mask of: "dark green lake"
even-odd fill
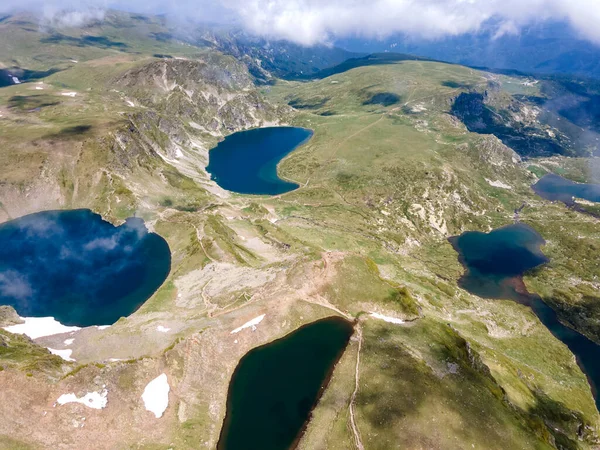
[[[137,310],[160,286],[169,274],[171,261],[170,250],[166,241],[158,235],[148,232],[142,219],[131,218],[117,228],[89,210],[71,210],[67,211],[48,211],[29,215],[0,225],[0,305],[12,305],[20,315],[26,317],[52,317],[66,325],[76,326],[109,325]]]
[[[569,180],[555,174],[547,174],[540,179],[537,183],[532,186],[534,192],[543,198],[552,201],[560,201],[570,206],[574,205],[573,197],[579,198],[594,202],[600,202],[600,185],[579,183]]]
[[[522,223],[518,223],[494,230],[489,233],[469,232],[448,239],[458,253],[466,272],[459,282],[464,289],[482,298],[501,299],[509,299],[530,307],[540,320],[556,338],[562,341],[576,357],[579,365],[587,377],[592,389],[597,406],[600,410],[600,400],[597,389],[600,385],[600,346],[581,334],[561,323],[555,311],[543,302],[539,296],[527,292],[521,277],[524,273],[549,261],[540,248],[546,241],[532,228]]]
[[[298,188],[298,184],[280,179],[277,174],[277,166],[280,161],[291,152],[309,140],[313,134],[311,130],[295,127],[269,127],[248,130],[235,133],[227,137],[209,152],[209,163],[207,170],[218,185],[227,190],[243,194],[268,195],[276,195],[291,191]]]
[[[233,375],[228,392],[227,412],[218,446],[218,450],[245,450],[249,449],[272,450],[284,450],[290,448],[299,437],[310,416],[311,411],[320,397],[336,364],[346,347],[353,332],[353,324],[339,317],[331,317],[307,325],[276,341],[252,350],[241,359]]]

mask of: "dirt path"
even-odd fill
[[[384,113],[380,118],[368,125],[362,128],[354,133],[343,140],[337,145],[329,158],[328,163],[332,162],[342,145],[343,145],[358,135],[378,124],[382,120],[387,116]]]
[[[194,229],[195,227],[197,239],[200,245],[202,250],[208,259],[213,263],[218,263],[206,250],[203,244],[202,239],[201,233],[198,227],[194,224]]]
[[[358,347],[355,370],[355,388],[352,394],[349,407],[350,419],[352,429],[354,438],[355,445],[358,450],[365,450],[361,440],[359,431],[356,425],[354,411],[354,405],[359,386],[359,372],[360,356],[362,344],[362,330],[359,322],[356,327],[357,333],[358,343]]]

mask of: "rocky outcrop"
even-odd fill
[[[174,118],[200,132],[215,136],[222,136],[235,131],[275,120],[281,115],[282,111],[263,100],[254,86],[252,78],[245,65],[232,58],[215,52],[207,54],[198,60],[185,60],[177,59],[159,60],[127,72],[116,80],[116,84],[132,100],[160,114],[162,124],[150,117],[159,127],[168,126],[170,132],[174,129],[164,122]]]
[[[0,307],[0,327],[4,327],[12,325],[19,324],[24,322],[19,316],[13,307],[4,305]]]
[[[274,106],[265,101],[254,85],[253,79],[246,66],[233,58],[216,52],[207,52],[199,59],[170,59],[158,60],[126,72],[115,80],[115,85],[128,101],[143,108],[128,116],[129,124],[118,132],[113,147],[126,166],[131,162],[132,155],[138,155],[145,152],[159,155],[163,160],[175,167],[184,174],[199,181],[208,180],[203,168],[208,164],[208,149],[223,137],[237,131],[270,124],[279,124],[292,112],[291,108]]]
[[[577,150],[572,145],[568,137],[563,135],[556,130],[536,119],[543,113],[539,107],[505,94],[489,91],[483,93],[475,92],[463,92],[454,99],[451,109],[451,114],[462,121],[469,131],[481,134],[493,134],[507,146],[513,149],[520,155],[525,157],[540,156],[546,156],[558,154],[567,155],[576,154]]]
[[[521,162],[521,157],[512,149],[502,143],[502,141],[493,135],[487,135],[480,138],[476,144],[480,158],[485,162],[493,166],[502,166],[506,165],[511,166]]]

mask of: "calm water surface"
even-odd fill
[[[469,232],[450,238],[450,242],[458,253],[466,272],[459,283],[466,290],[480,297],[496,299],[509,299],[530,307],[540,320],[554,336],[566,344],[577,359],[578,363],[590,382],[597,406],[600,410],[600,400],[598,396],[598,388],[600,384],[600,346],[572,329],[560,323],[554,310],[545,304],[539,296],[527,292],[521,277],[525,272],[549,261],[539,248],[546,242],[532,227],[519,223],[494,230],[489,233]]]
[[[235,133],[227,137],[209,152],[209,163],[207,170],[215,182],[224,189],[243,194],[268,195],[275,195],[291,191],[299,187],[298,184],[280,179],[277,174],[277,166],[280,161],[291,152],[309,140],[313,134],[311,130],[294,127],[271,127],[259,128]]]
[[[218,446],[219,450],[245,450],[249,449],[274,450],[288,449],[300,435],[333,370],[335,364],[341,356],[353,332],[353,325],[344,319],[331,317],[307,325],[278,340],[253,350],[242,358],[232,378],[228,393],[227,412]]]
[[[537,183],[532,186],[534,192],[543,198],[552,201],[560,201],[570,206],[574,204],[573,197],[579,198],[594,202],[600,202],[600,185],[579,183],[567,179],[555,174],[547,174],[540,179]]]
[[[0,305],[12,305],[21,316],[30,317],[52,316],[65,325],[87,326],[112,324],[123,316],[128,316],[141,306],[158,288],[165,280],[170,270],[171,257],[168,245],[163,238],[147,231],[142,219],[130,218],[121,226],[115,227],[90,210],[72,210],[68,211],[51,211],[32,214],[0,225]]]

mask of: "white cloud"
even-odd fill
[[[4,297],[11,297],[18,300],[25,300],[30,298],[33,293],[33,289],[26,275],[25,275],[13,270],[8,270],[0,273],[0,295]]]
[[[181,0],[170,2],[154,0],[120,0],[115,1],[99,0],[5,0],[0,8],[4,11],[17,8],[37,9],[42,12],[46,21],[61,26],[80,26],[90,21],[101,20],[103,8],[110,7],[132,11],[150,13],[168,13],[174,16],[198,20],[234,20],[250,31],[266,37],[287,39],[306,45],[327,42],[335,38],[358,36],[373,38],[383,38],[396,33],[406,33],[419,37],[434,38],[476,31],[491,18],[498,24],[497,35],[517,32],[519,27],[534,22],[548,20],[567,21],[587,39],[600,43],[600,8],[597,0]]]
[[[43,22],[44,25],[49,25],[60,28],[69,27],[82,27],[92,23],[102,21],[105,16],[105,9],[98,6],[93,6],[83,9],[66,10],[54,5],[46,5],[44,9]]]
[[[567,20],[588,39],[600,42],[600,9],[596,0],[358,0],[225,0],[233,8],[237,9],[244,24],[252,31],[258,34],[288,39],[308,45],[329,40],[333,37],[343,37],[353,35],[374,38],[382,38],[397,33],[407,33],[414,36],[433,38],[476,31],[487,21],[493,19],[499,22],[499,33],[515,32],[519,26],[542,20]]]

